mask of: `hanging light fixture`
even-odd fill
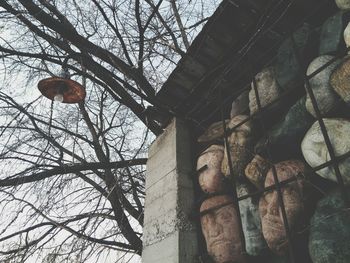
[[[85,89],[82,85],[77,82],[70,79],[70,75],[66,65],[69,58],[68,56],[63,62],[62,69],[59,76],[52,77],[40,80],[38,84],[38,88],[43,95],[52,101],[56,101],[64,103],[77,103],[81,102],[85,99],[86,93]]]
[[[38,84],[38,88],[41,93],[46,97],[51,100],[50,115],[48,127],[48,135],[51,136],[51,128],[53,113],[53,107],[54,101],[71,104],[83,102],[86,96],[85,86],[86,84],[86,68],[84,67],[82,61],[80,64],[82,69],[83,75],[82,74],[83,86],[77,82],[70,79],[70,74],[67,67],[67,63],[69,59],[74,54],[71,54],[65,58],[63,62],[61,71],[58,76],[56,76],[40,80]],[[72,153],[72,162],[74,165],[75,157],[75,138],[74,140]],[[78,121],[76,123],[76,134],[78,134]],[[79,109],[78,111],[78,119],[79,121]],[[49,145],[49,140],[48,143],[46,147]],[[79,103],[79,107],[82,105]]]

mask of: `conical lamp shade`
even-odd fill
[[[42,94],[50,100],[54,100],[55,96],[60,94],[64,97],[62,103],[78,103],[84,100],[86,95],[85,88],[77,82],[70,79],[63,78],[57,77],[48,78],[41,80],[38,84],[38,88]]]

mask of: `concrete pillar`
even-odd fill
[[[150,147],[147,165],[146,184],[145,217],[143,233],[143,244],[142,263],[189,263],[196,262],[196,258],[198,253],[196,232],[194,224],[189,220],[188,216],[193,209],[194,201],[194,197],[193,184],[191,178],[192,168],[189,130],[181,120],[174,118],[166,129],[164,133],[157,138]]]

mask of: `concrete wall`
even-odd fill
[[[191,160],[190,138],[188,130],[184,123],[178,119],[173,119],[163,134],[157,138],[150,148],[147,165],[146,186],[145,215],[145,219],[143,233],[143,248],[142,262],[147,263],[189,263],[194,262],[197,255],[197,240],[195,226],[187,217],[194,207],[194,195],[191,174],[193,170]]]

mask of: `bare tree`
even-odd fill
[[[38,262],[100,262],[112,257],[116,260],[132,253],[142,255],[142,236],[146,150],[154,135],[163,132],[158,123],[145,115],[146,106],[154,105],[165,111],[170,110],[155,98],[155,94],[186,50],[192,40],[215,7],[218,1],[108,0],[2,0],[0,4],[0,47],[2,84],[0,94],[0,170],[0,262],[24,262],[34,258]],[[56,75],[66,60],[73,78],[84,83],[88,94],[85,102],[74,105],[52,103],[40,95],[35,86],[40,78]]]

